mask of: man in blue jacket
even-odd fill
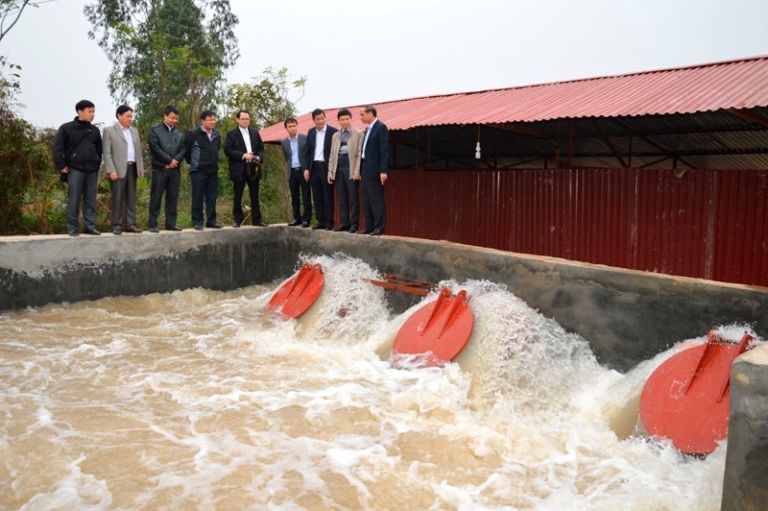
[[[203,230],[203,199],[205,199],[206,227],[218,229],[222,227],[216,220],[216,203],[218,188],[219,151],[221,140],[219,133],[215,128],[217,119],[215,113],[210,110],[205,110],[200,114],[201,124],[198,128],[191,129],[185,138],[186,158],[189,164],[192,196],[191,213],[193,226],[197,230]]]
[[[75,107],[77,114],[73,121],[61,125],[57,132],[53,146],[53,159],[62,176],[62,180],[66,180],[68,184],[67,229],[70,236],[78,236],[80,231],[78,218],[81,196],[83,201],[83,216],[85,224],[84,233],[94,235],[102,234],[95,228],[98,175],[102,156],[102,141],[99,129],[91,124],[95,116],[95,105],[89,100],[80,100]]]
[[[288,226],[296,226],[309,227],[312,207],[308,174],[306,178],[303,170],[309,167],[306,154],[306,135],[298,134],[298,121],[294,118],[289,118],[284,121],[284,127],[289,136],[281,141],[281,145],[286,165],[286,175],[291,197],[293,220]],[[303,204],[303,213],[300,212],[300,197]]]

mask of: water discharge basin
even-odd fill
[[[641,389],[652,372],[671,355],[695,343],[715,324],[724,335],[748,322],[762,336],[768,329],[768,289],[630,271],[428,240],[359,236],[275,226],[214,231],[69,238],[64,235],[0,239],[0,374],[0,509],[178,509],[478,509],[717,509],[723,492],[723,509],[760,509],[768,483],[760,438],[768,438],[768,413],[762,404],[768,397],[768,347],[763,345],[738,358],[732,368],[730,437],[705,458],[683,457],[670,444],[639,435],[637,410]],[[441,368],[397,370],[387,360],[397,331],[422,302],[369,284],[387,274],[445,285],[455,293],[466,288],[475,318],[471,338],[454,362]],[[315,305],[296,321],[263,312],[271,293],[305,261],[322,264],[326,287]]]
[[[323,266],[326,286],[318,301],[298,321],[263,312],[276,283],[223,292],[197,289],[136,297],[109,298],[9,312],[0,316],[0,399],[4,413],[0,428],[3,464],[0,468],[0,507],[32,509],[267,509],[531,509],[714,510],[720,507],[726,443],[705,459],[683,457],[670,444],[636,436],[637,398],[649,373],[667,358],[695,340],[686,340],[625,374],[600,366],[587,341],[543,316],[500,284],[483,281],[442,281],[447,287],[468,289],[476,320],[471,339],[454,363],[441,368],[395,369],[387,361],[393,338],[416,306],[399,314],[388,307],[385,291],[366,282],[380,274],[360,259],[336,255],[307,258]]]

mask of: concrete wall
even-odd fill
[[[768,288],[733,285],[585,264],[553,258],[523,255],[444,242],[394,237],[374,237],[274,226],[267,228],[247,228],[151,234],[90,237],[45,236],[4,238],[0,245],[0,310],[39,305],[51,302],[76,301],[116,295],[137,295],[196,287],[225,290],[287,277],[296,268],[299,254],[328,254],[343,252],[362,259],[383,272],[421,280],[438,281],[442,279],[482,279],[507,284],[509,289],[541,312],[588,339],[600,362],[623,371],[682,339],[703,335],[713,325],[734,322],[750,322],[759,334],[768,332]]]
[[[722,504],[721,509],[725,511],[762,511],[768,507],[768,343],[742,355],[734,362],[730,382],[730,408],[727,451]]]

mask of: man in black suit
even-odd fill
[[[291,196],[293,220],[288,226],[296,226],[309,227],[312,207],[310,193],[309,176],[304,174],[303,169],[308,169],[309,164],[306,158],[306,151],[307,139],[306,135],[298,134],[298,121],[294,118],[289,118],[284,121],[284,126],[289,136],[282,140],[281,144],[286,165],[286,174]],[[300,196],[303,203],[303,214],[300,213]]]
[[[384,198],[384,183],[388,180],[387,172],[389,161],[389,135],[387,126],[377,119],[377,111],[374,105],[366,105],[361,112],[361,120],[367,127],[364,135],[362,152],[361,173],[364,207],[365,229],[361,234],[380,235],[384,233],[386,221],[386,210]]]
[[[306,158],[310,165],[305,171],[305,179],[308,176],[315,205],[317,223],[312,229],[333,229],[334,201],[333,185],[329,183],[327,177],[331,146],[331,140],[334,133],[339,130],[331,126],[326,125],[325,112],[319,108],[312,111],[312,116],[315,127],[309,130],[307,137],[307,147]]]
[[[242,207],[242,198],[245,186],[248,186],[252,212],[252,223],[256,226],[267,226],[262,221],[259,199],[260,165],[263,160],[264,152],[264,146],[259,134],[256,130],[250,128],[250,115],[248,111],[240,110],[236,116],[238,127],[228,132],[225,141],[224,150],[229,162],[229,175],[234,187],[233,208],[233,227],[239,228],[244,219],[244,213]]]

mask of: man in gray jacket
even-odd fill
[[[116,111],[117,124],[104,129],[103,136],[103,144],[104,166],[110,181],[112,193],[112,226],[114,235],[120,235],[122,230],[126,232],[139,233],[143,232],[136,225],[136,214],[135,210],[137,181],[138,177],[143,177],[144,173],[143,160],[138,130],[131,126],[133,119],[133,109],[126,105],[120,105]]]
[[[150,128],[148,139],[152,165],[151,188],[149,210],[149,230],[154,233],[158,233],[158,220],[163,194],[165,194],[165,229],[171,231],[181,231],[177,226],[177,207],[180,184],[180,176],[181,162],[185,155],[184,137],[176,128],[179,118],[179,110],[173,105],[165,106],[163,121]]]
[[[290,118],[284,121],[284,126],[288,134],[288,138],[282,140],[281,144],[286,165],[287,178],[291,196],[293,219],[295,220],[288,226],[297,226],[308,227],[311,219],[312,203],[311,205],[309,176],[304,176],[303,169],[308,169],[308,162],[306,156],[306,148],[307,140],[306,135],[298,134],[298,121],[294,118]],[[300,214],[300,191],[303,204],[303,214]]]

